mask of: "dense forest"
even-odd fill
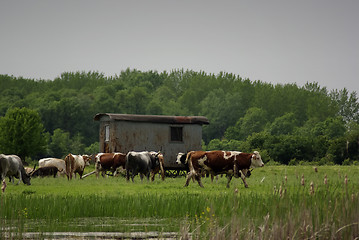
[[[155,71],[144,72],[128,69],[117,75],[109,77],[97,72],[66,72],[54,80],[44,80],[28,79],[0,74],[0,153],[15,154],[34,159],[47,156],[62,157],[68,153],[93,153],[98,151],[98,123],[92,119],[96,113],[118,113],[168,115],[201,115],[209,118],[210,124],[203,127],[203,149],[208,150],[217,149],[247,151],[260,150],[264,162],[287,164],[297,164],[303,162],[309,162],[319,164],[350,164],[359,162],[359,104],[356,92],[350,92],[346,89],[329,91],[315,83],[307,83],[304,87],[293,84],[273,84],[245,79],[229,73],[222,72],[216,75],[199,72],[180,70],[159,73]]]

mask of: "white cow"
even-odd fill
[[[47,167],[56,167],[61,174],[66,174],[66,164],[64,160],[63,159],[53,158],[44,158],[37,161],[39,162],[39,166],[40,168]]]

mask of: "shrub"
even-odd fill
[[[348,158],[344,160],[342,164],[342,165],[346,165],[347,166],[352,164],[351,160]]]
[[[277,166],[282,165],[280,163],[271,159],[271,160],[266,163],[265,165],[268,166]]]
[[[296,158],[292,159],[291,159],[288,164],[288,165],[293,166],[297,165],[298,163]]]

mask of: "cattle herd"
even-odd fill
[[[115,176],[120,168],[125,170],[126,179],[134,181],[134,177],[139,174],[141,179],[145,176],[153,181],[157,173],[161,173],[162,180],[165,180],[165,163],[163,154],[160,152],[147,152],[149,151],[137,152],[131,151],[126,154],[122,153],[100,153],[94,156],[68,154],[65,159],[51,158],[46,158],[40,159],[38,163],[39,168],[24,168],[21,159],[15,155],[8,155],[0,154],[0,167],[1,181],[5,182],[5,178],[9,177],[10,182],[14,182],[14,178],[19,178],[17,185],[22,181],[29,186],[31,177],[37,177],[66,175],[69,181],[77,174],[83,179],[95,173],[98,179],[100,172],[102,176],[109,175]],[[233,176],[237,178],[241,178],[245,187],[249,187],[245,179],[251,175],[251,169],[258,167],[263,167],[264,165],[259,152],[246,153],[235,151],[191,151],[186,153],[178,153],[176,162],[182,165],[184,169],[188,172],[185,184],[185,187],[189,185],[191,179],[196,180],[202,188],[201,177],[205,174],[211,174],[212,177],[220,174],[224,174],[228,177],[227,188]],[[85,167],[89,165],[92,158],[95,162],[95,170],[83,176]]]

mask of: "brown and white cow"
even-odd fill
[[[227,174],[228,181],[227,184],[227,189],[233,176],[237,177],[240,175],[245,187],[249,187],[245,180],[247,174],[250,173],[249,168],[262,167],[264,166],[260,154],[256,151],[253,153],[244,153],[236,151],[192,151],[187,154],[186,162],[188,163],[189,168],[189,172],[187,177],[185,186],[188,186],[191,178],[195,178],[200,186],[203,187],[203,185],[201,182],[201,172],[206,171],[213,175],[223,174],[223,173]]]
[[[80,176],[81,179],[85,168],[85,166],[89,166],[90,157],[87,155],[74,155],[70,153],[65,158],[66,169],[66,173],[68,180],[71,180],[74,173],[76,178],[76,174],[77,172]]]
[[[165,178],[164,163],[164,157],[162,153],[158,152],[158,153],[153,151],[151,152],[150,153],[155,156],[157,155],[159,160],[159,166],[157,166],[152,170],[151,175],[152,173],[151,180],[152,181],[154,181],[156,173],[157,174],[161,169],[161,177],[164,182]]]
[[[105,176],[106,171],[111,171],[113,176],[114,174],[115,176],[116,170],[120,167],[124,168],[125,170],[126,158],[126,154],[122,153],[98,153],[95,157],[95,170],[83,176],[82,178],[84,178],[93,174],[96,173],[96,177],[98,178],[100,172],[101,172],[103,177]]]

